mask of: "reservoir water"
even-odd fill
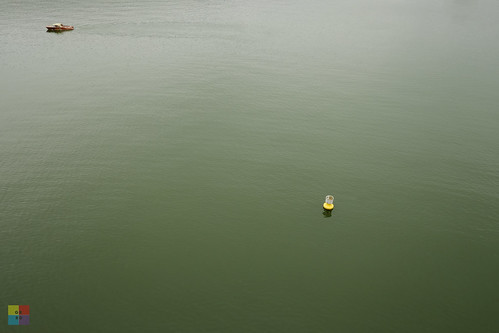
[[[270,1],[212,0],[151,0],[53,1],[1,0],[0,13],[0,306],[30,304],[30,325],[24,329],[34,332],[499,332],[499,112],[499,2],[491,0]],[[55,22],[76,26],[74,31],[48,34],[44,27]],[[322,205],[327,194],[335,195],[335,208],[330,217],[323,215]],[[4,315],[0,315],[0,332],[17,332]]]

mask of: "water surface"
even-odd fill
[[[499,171],[499,98],[498,4],[493,1],[320,1],[92,1],[3,1],[0,5],[0,293],[3,304],[30,304],[32,332],[157,332],[497,332],[499,260]],[[74,25],[76,30],[59,34],[45,32],[44,26],[55,22]],[[320,207],[326,194],[336,196],[332,217],[325,218]],[[14,331],[0,315],[4,329]]]

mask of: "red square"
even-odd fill
[[[30,314],[29,305],[19,305],[19,314],[22,315],[28,315]]]

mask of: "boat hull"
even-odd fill
[[[48,32],[58,32],[65,31],[74,30],[74,27],[72,26],[56,27],[50,26],[48,26],[46,27]]]

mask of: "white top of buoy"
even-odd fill
[[[327,195],[325,199],[325,203],[329,204],[333,204],[334,198],[332,195]]]

